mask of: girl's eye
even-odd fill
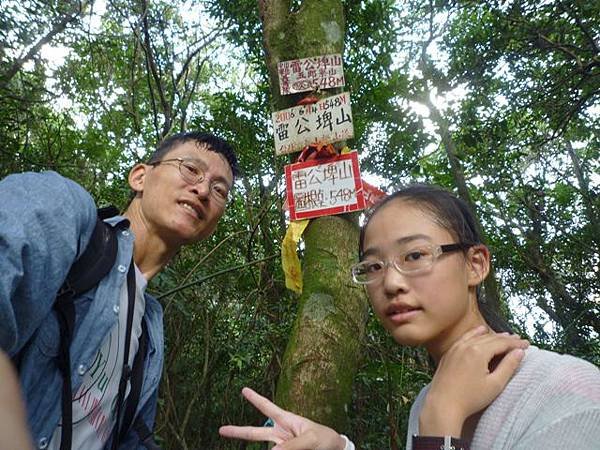
[[[405,254],[405,261],[410,262],[414,262],[419,260],[420,259],[424,256],[423,252],[419,250],[415,250]]]
[[[366,273],[376,273],[382,270],[384,265],[380,262],[373,262],[366,265],[365,270]]]

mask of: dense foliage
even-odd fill
[[[6,0],[0,10],[0,177],[24,170],[56,170],[82,183],[100,203],[126,204],[129,193],[124,183],[127,170],[167,134],[185,129],[211,130],[236,144],[245,176],[237,182],[235,197],[214,237],[185,250],[149,287],[165,307],[167,350],[157,429],[163,448],[245,448],[243,444],[223,441],[216,434],[222,423],[260,423],[264,419],[240,400],[239,391],[246,384],[272,396],[296,307],[296,297],[284,288],[278,250],[286,225],[282,207],[282,168],[286,158],[275,158],[270,131],[270,99],[257,2],[253,0]],[[600,15],[599,1],[506,1],[346,0],[345,71],[353,102],[356,136],[350,145],[360,151],[362,170],[374,175],[384,189],[410,181],[433,181],[466,196],[478,213],[494,257],[500,297],[515,326],[540,346],[576,354],[600,366]],[[409,404],[430,375],[426,354],[396,347],[371,317],[349,416],[358,449],[402,448]],[[302,1],[289,1],[290,8],[302,8]]]

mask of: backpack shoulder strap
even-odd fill
[[[132,426],[141,394],[144,376],[145,357],[147,352],[148,342],[148,336],[147,327],[144,319],[142,319],[142,331],[140,336],[138,349],[133,362],[130,381],[130,391],[127,400],[119,436],[119,441],[123,441]],[[143,440],[141,435],[139,439]]]
[[[153,433],[140,416],[135,417],[141,394],[144,377],[145,358],[147,353],[149,337],[145,321],[142,318],[142,331],[139,340],[139,347],[133,362],[130,379],[131,387],[129,395],[126,402],[122,425],[119,432],[118,439],[119,443],[124,441],[128,432],[132,429],[136,432],[143,446],[148,450],[160,450],[153,438]]]
[[[154,441],[152,432],[147,426],[142,419],[138,417],[135,422],[133,426],[139,437],[142,443],[147,450],[160,450],[160,448]]]
[[[103,220],[119,215],[120,213],[119,209],[117,208],[113,205],[107,205],[109,206],[102,207],[97,209],[98,217],[102,220]]]
[[[63,386],[61,398],[62,417],[61,450],[70,450],[72,439],[72,394],[70,348],[74,329],[75,318],[74,297],[90,289],[96,285],[106,276],[113,266],[116,259],[118,248],[117,238],[112,227],[104,223],[102,219],[110,217],[107,213],[114,211],[103,208],[98,210],[98,216],[89,243],[80,257],[73,263],[65,281],[58,292],[54,306],[59,321],[60,337],[58,363],[63,379]]]
[[[57,301],[61,302],[63,298],[70,299],[90,289],[100,282],[108,273],[111,269],[115,262],[118,249],[118,242],[113,227],[104,223],[103,219],[110,217],[106,214],[107,208],[98,209],[98,215],[92,235],[88,244],[82,255],[75,261],[57,295]]]

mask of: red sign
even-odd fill
[[[357,152],[352,152],[324,160],[315,160],[287,165],[285,166],[286,188],[286,196],[291,220],[298,220],[345,213],[365,209],[365,201],[358,163]]]
[[[364,195],[365,199],[366,208],[370,208],[378,203],[384,198],[388,195],[381,190],[363,180],[362,182]]]

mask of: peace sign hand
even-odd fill
[[[273,442],[277,445],[271,450],[345,450],[345,440],[336,432],[332,429],[280,408],[266,398],[258,394],[250,388],[243,388],[242,395],[260,411],[275,422],[273,427],[234,426],[230,425],[222,426],[219,430],[220,435],[224,437],[253,441]]]

